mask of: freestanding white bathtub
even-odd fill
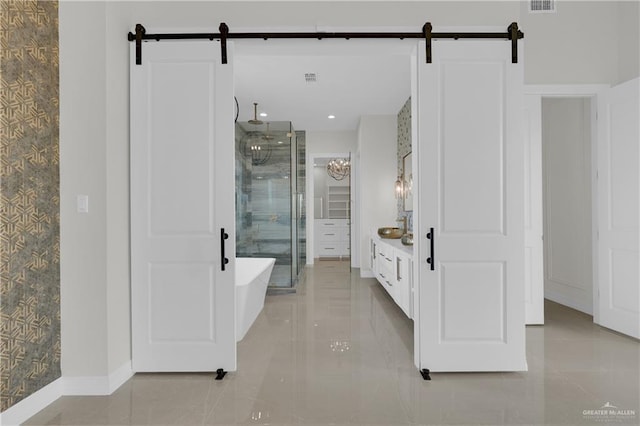
[[[275,262],[276,258],[236,258],[235,269],[236,297],[236,341],[241,341],[263,308],[268,284]]]

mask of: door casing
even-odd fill
[[[589,98],[591,101],[591,109],[592,113],[591,122],[591,175],[592,223],[591,228],[593,240],[597,234],[597,221],[598,201],[596,176],[597,170],[597,121],[595,116],[597,109],[597,94],[607,89],[611,86],[598,84],[596,85],[525,85],[525,95],[543,98]],[[598,248],[595,240],[593,241],[592,248],[593,288],[593,317],[594,323],[599,324],[599,284],[597,279],[598,273]],[[535,200],[540,204],[531,207],[542,209],[542,196]],[[537,284],[544,287],[544,279]]]

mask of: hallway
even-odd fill
[[[636,424],[640,421],[640,343],[594,325],[591,317],[548,301],[546,305],[546,326],[527,328],[527,356],[529,371],[524,373],[432,373],[432,381],[423,381],[413,362],[413,325],[375,280],[358,278],[359,271],[350,272],[348,262],[322,261],[308,270],[296,294],[268,296],[264,310],[238,347],[238,372],[228,374],[224,381],[213,381],[214,374],[137,374],[111,396],[93,397],[63,397],[28,421],[27,425],[196,425],[267,424],[286,425],[309,424],[377,424],[381,425],[428,424],[599,424],[603,423]],[[605,417],[592,412],[608,404],[617,407],[618,411]]]

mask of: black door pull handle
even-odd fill
[[[429,233],[427,233],[426,238],[430,240],[430,257],[426,260],[430,265],[430,270],[435,270],[435,263],[434,242],[435,236],[433,227],[431,227]]]
[[[224,228],[221,228],[221,270],[225,272],[225,265],[229,263],[229,259],[225,256],[225,240],[229,238],[229,235],[226,233]]]

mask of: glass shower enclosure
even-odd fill
[[[303,273],[306,262],[306,223],[305,200],[306,175],[305,166],[305,133],[301,131],[296,132],[290,122],[273,122],[258,124],[246,122],[237,122],[235,131],[236,153],[236,183],[236,257],[274,257],[276,261],[269,284],[270,290],[293,291]]]

